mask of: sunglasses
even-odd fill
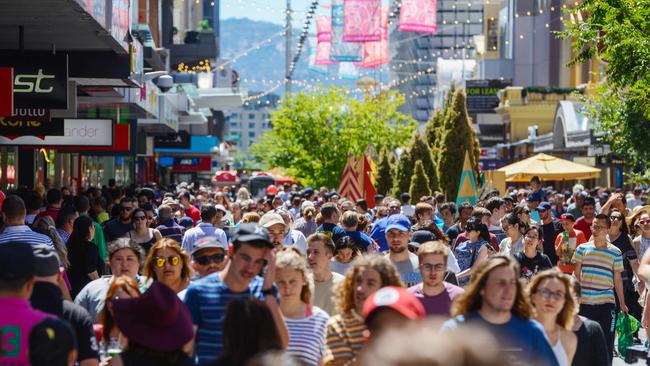
[[[160,268],[164,267],[165,263],[169,263],[171,266],[175,266],[179,265],[181,258],[178,256],[171,256],[167,257],[155,256],[154,258],[153,256],[154,264],[156,267]]]
[[[134,209],[131,207],[120,206],[120,210],[123,211],[130,211]]]
[[[194,261],[200,265],[207,265],[211,262],[214,263],[218,263],[216,264],[223,262],[225,255],[223,254],[216,254],[212,255],[208,255],[196,257],[195,256]]]
[[[134,216],[134,218],[133,218],[135,221],[146,220],[146,216]]]
[[[641,225],[645,225],[650,224],[650,219],[642,219],[644,220],[640,220],[639,223]]]
[[[622,217],[620,216],[610,216],[610,220],[614,221],[615,220],[622,220]]]

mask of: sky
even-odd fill
[[[248,18],[254,20],[271,22],[277,24],[285,24],[285,18],[286,0],[220,0],[221,19],[236,18]],[[306,11],[311,4],[311,0],[291,0],[291,7],[294,12],[294,18],[293,25],[301,28],[305,18]],[[319,5],[320,11],[324,10]],[[331,1],[325,1],[329,4]],[[320,3],[325,3],[321,0]]]

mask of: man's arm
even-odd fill
[[[623,284],[621,275],[621,271],[614,271],[614,282],[616,294],[619,300],[621,312],[625,314],[629,313],[628,312],[628,309],[625,303]]]
[[[574,272],[574,276],[579,283],[581,282],[581,263],[575,263]]]
[[[269,294],[264,296],[264,301],[271,311],[280,338],[281,346],[284,350],[288,345],[289,339],[288,331],[279,307],[276,296]],[[273,286],[275,277],[275,264],[276,258],[274,250],[269,250],[266,259],[268,264],[264,276],[264,280],[262,288],[264,290],[269,289]]]

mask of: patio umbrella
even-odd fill
[[[542,153],[536,155],[504,167],[497,170],[505,173],[507,182],[528,182],[532,176],[538,176],[542,179],[549,181],[569,180],[590,179],[600,178],[600,169],[595,168],[556,157]]]

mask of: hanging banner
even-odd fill
[[[309,40],[309,67],[308,65],[309,70],[322,74],[328,74],[328,69],[326,65],[318,64],[316,63],[317,55],[317,48],[318,42],[316,37],[310,37]]]
[[[343,42],[362,42],[379,41],[381,38],[381,0],[344,0],[344,13]]]
[[[367,68],[375,68],[381,65],[388,64],[389,60],[388,35],[387,27],[388,25],[388,8],[383,7],[381,11],[381,40],[374,42],[367,42],[363,43],[363,61],[356,66]]]
[[[400,11],[399,25],[398,30],[403,31],[426,33],[437,33],[437,27],[436,19],[437,15],[437,0],[402,0]]]
[[[355,42],[343,42],[344,22],[344,0],[332,0],[332,43],[330,57],[331,61],[348,62],[360,62],[362,58],[361,52],[362,44]]]
[[[358,69],[353,63],[349,62],[341,62],[339,68],[339,75],[341,78],[351,80],[355,80],[359,78],[359,71]]]
[[[331,16],[320,15],[316,17],[316,22],[317,36],[318,42],[331,42],[332,38],[332,25]]]
[[[332,46],[331,42],[318,42],[315,59],[315,65],[325,65],[336,64],[336,61],[331,60],[331,48]]]

